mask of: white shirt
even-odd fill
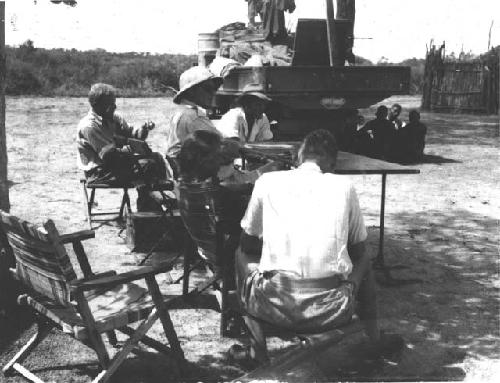
[[[345,176],[322,172],[316,164],[308,162],[294,170],[266,173],[257,180],[245,215],[241,222],[242,229],[249,235],[263,238],[263,249],[258,271],[283,270],[293,272],[303,278],[320,278],[340,274],[347,278],[352,270],[352,263],[348,254],[347,246],[365,241],[367,234],[355,190],[349,179]]]
[[[248,135],[248,124],[246,120],[244,111],[240,106],[235,108],[231,109],[225,114],[222,117],[217,123],[217,128],[224,138],[239,138],[241,142],[256,142],[270,140],[273,138],[273,134],[270,128],[270,124],[267,117],[264,113],[261,118],[255,120],[250,135]]]

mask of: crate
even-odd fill
[[[149,252],[154,248],[155,251],[161,251],[178,250],[182,248],[182,243],[185,228],[179,215],[166,215],[161,212],[139,212],[131,213],[127,212],[126,217],[126,244],[132,251],[139,252]]]

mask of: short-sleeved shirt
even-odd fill
[[[222,117],[217,123],[217,128],[221,133],[224,138],[239,138],[241,142],[255,142],[271,140],[273,136],[267,116],[264,113],[261,118],[256,119],[249,135],[248,130],[248,124],[246,120],[244,111],[240,106],[235,108],[231,109],[225,114]]]
[[[101,153],[104,147],[114,143],[113,136],[118,135],[123,136],[128,138],[135,137],[138,131],[132,127],[128,125],[124,118],[120,115],[115,113],[111,122],[103,119],[91,109],[86,116],[80,121],[77,128],[78,154],[77,160],[78,166],[81,170],[88,171],[102,164]]]
[[[170,120],[170,126],[166,136],[167,144],[166,154],[173,158],[177,158],[183,143],[189,135],[198,130],[206,130],[218,132],[211,120],[207,116],[205,111],[195,105],[185,101],[182,101],[177,110],[175,111]]]
[[[277,270],[291,272],[302,278],[321,278],[340,274],[347,279],[352,270],[352,264],[348,252],[348,246],[364,241],[367,235],[356,192],[348,177],[329,173],[323,173],[315,163],[306,162],[295,170],[266,173],[257,180],[245,215],[241,222],[241,227],[249,235],[263,238],[263,247],[259,268],[260,272]]]

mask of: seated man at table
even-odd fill
[[[127,144],[129,139],[145,140],[148,135],[148,131],[154,127],[153,122],[147,122],[139,128],[132,127],[116,112],[116,91],[111,85],[99,83],[92,85],[89,92],[88,99],[91,108],[85,117],[79,122],[77,130],[78,158],[79,169],[83,170],[89,184],[94,183],[107,184],[111,186],[120,186],[126,184],[134,183],[138,185],[138,205],[139,210],[146,205],[151,205],[153,196],[151,189],[153,185],[166,178],[166,170],[164,160],[160,154],[149,151],[138,160],[131,146]],[[144,143],[145,148],[149,149],[146,143]]]
[[[236,256],[236,267],[238,296],[244,310],[253,317],[277,326],[301,333],[314,333],[326,331],[348,323],[353,315],[357,301],[357,313],[363,322],[370,341],[373,345],[389,351],[402,346],[404,341],[398,336],[382,336],[378,326],[376,289],[370,258],[365,251],[366,230],[355,189],[347,177],[333,174],[337,156],[337,147],[334,137],[326,130],[317,130],[307,135],[299,150],[299,167],[295,170],[267,173],[257,180],[245,215],[241,222],[242,232],[241,245]],[[253,342],[246,355],[261,362],[267,360],[266,347]]]
[[[257,84],[247,84],[243,89],[243,94],[236,99],[236,106],[223,115],[221,119],[217,122],[217,128],[223,137],[237,140],[242,143],[251,142],[258,142],[271,140],[273,136],[268,118],[264,112],[271,99],[262,92],[261,87]]]

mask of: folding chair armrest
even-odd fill
[[[72,242],[85,240],[88,239],[95,238],[95,231],[91,230],[84,230],[80,231],[59,236],[60,239],[62,244],[72,243]]]
[[[94,279],[88,279],[88,278],[72,281],[70,285],[71,292],[74,293],[102,288],[110,288],[119,285],[134,281],[139,279],[143,279],[149,276],[154,275],[172,270],[172,263],[166,263],[153,267],[149,266],[145,266],[131,271],[111,276],[107,276]]]
[[[78,283],[86,281],[90,281],[102,278],[110,277],[118,275],[116,271],[106,271],[108,272],[104,272],[91,275],[87,277],[82,278],[75,281],[73,282],[78,282]]]

